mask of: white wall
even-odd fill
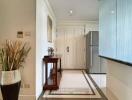
[[[37,99],[38,97],[41,93],[43,88],[45,77],[44,65],[42,64],[44,64],[42,60],[45,54],[46,55],[48,54],[47,49],[48,51],[48,47],[54,47],[55,37],[56,36],[55,33],[56,24],[54,15],[47,0],[37,0],[36,15],[36,95]],[[53,43],[48,43],[47,40],[48,42],[47,37],[47,16],[49,15],[51,17],[53,25],[53,34],[52,39],[53,37]]]
[[[2,43],[7,39],[14,40],[18,39],[19,40],[26,41],[30,43],[32,49],[26,61],[28,61],[23,65],[25,66],[23,70],[22,68],[22,85],[24,84],[28,84],[31,86],[28,88],[21,88],[20,93],[20,100],[34,100],[39,96],[42,91],[42,87],[44,82],[42,78],[45,76],[42,76],[42,60],[43,56],[47,54],[48,45],[49,46],[54,46],[55,38],[55,29],[56,27],[55,22],[55,18],[51,8],[49,4],[48,5],[48,0],[0,0],[0,43]],[[53,21],[53,43],[48,43],[47,40],[47,15],[49,15]],[[24,37],[20,39],[17,38],[17,31],[23,31],[24,33]],[[26,36],[26,34],[30,35],[31,36]]]
[[[44,2],[43,0],[37,0],[36,20],[36,95],[37,97],[41,94],[43,87],[42,88],[43,82],[42,78],[43,78],[42,74],[44,73],[42,73],[43,61],[42,63],[43,56],[47,54],[48,43],[47,42],[47,13]]]
[[[14,40],[18,39],[16,37],[17,35],[17,31],[23,31],[24,33],[24,38],[20,39],[17,40],[20,40],[30,42],[31,48],[32,48],[29,54],[27,59],[25,60],[28,61],[24,64],[24,68],[22,70],[22,84],[29,84],[30,86],[30,88],[21,88],[20,93],[20,94],[24,99],[22,100],[29,100],[29,98],[34,98],[35,100],[35,28],[36,30],[35,21],[35,9],[36,5],[35,0],[0,0],[0,43],[2,43],[7,39]],[[30,34],[30,36],[25,36],[26,33]],[[28,99],[26,98],[28,95]]]
[[[107,79],[107,86],[112,93],[116,96],[117,99],[118,97],[118,100],[132,100],[132,66],[128,66],[123,64],[108,60],[107,61],[108,70]]]
[[[99,27],[98,22],[87,22],[86,27],[86,34],[90,31],[99,31]]]
[[[57,22],[57,26],[61,26],[70,25],[76,26],[77,25],[81,25],[85,26],[85,34],[86,34],[90,31],[99,31],[99,25],[98,21],[89,21],[77,20],[71,21],[73,20],[61,20]]]

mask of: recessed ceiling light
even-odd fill
[[[72,16],[73,12],[73,10],[70,10],[69,13],[70,16]]]
[[[73,12],[73,10],[70,10],[70,14],[74,13]]]

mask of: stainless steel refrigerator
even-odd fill
[[[90,73],[106,73],[106,69],[101,66],[101,59],[98,54],[99,52],[99,32],[97,31],[90,31],[86,36],[86,63],[87,71]]]

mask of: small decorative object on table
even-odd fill
[[[52,47],[48,47],[48,55],[50,56],[54,56],[54,49]]]
[[[7,40],[5,44],[4,44],[2,48],[0,48],[0,62],[2,69],[1,75],[1,79],[0,83],[2,94],[3,100],[18,100],[19,93],[21,81],[21,77],[19,68],[22,67],[24,62],[25,62],[25,58],[26,58],[31,48],[31,47],[28,46],[27,43],[23,44],[22,42],[18,41],[13,41]]]

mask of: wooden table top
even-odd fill
[[[44,56],[43,60],[56,60],[61,59],[61,55],[57,55],[51,56],[45,55],[47,56]]]

